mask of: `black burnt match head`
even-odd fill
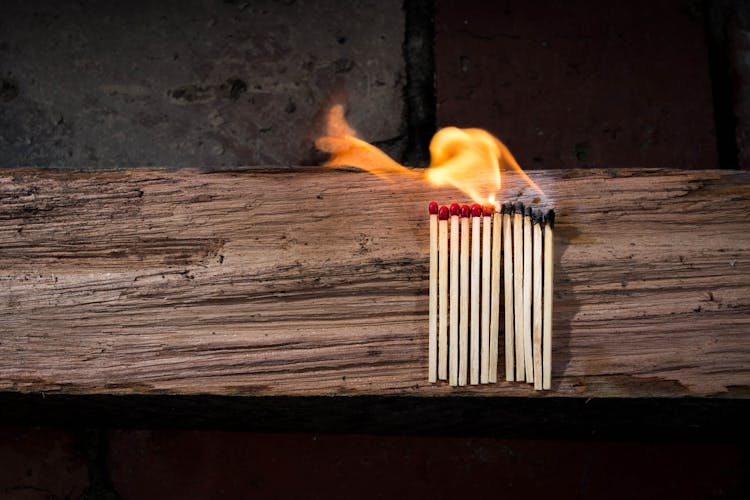
[[[555,216],[555,214],[554,209],[550,209],[544,216],[545,225],[546,224],[547,224],[554,228]]]
[[[535,224],[542,224],[544,219],[544,213],[543,211],[539,209],[535,209],[532,213],[532,223]]]

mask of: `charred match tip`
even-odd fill
[[[446,206],[441,206],[439,209],[438,216],[439,220],[448,220],[449,216],[449,208]]]
[[[516,214],[523,215],[525,210],[524,209],[524,204],[521,202],[519,202],[514,205],[514,214]]]
[[[525,210],[524,215],[527,217],[531,217],[532,215],[532,208],[530,207],[525,207]]]
[[[535,224],[543,224],[544,218],[544,213],[543,211],[539,209],[535,209],[532,213],[532,223]]]
[[[506,202],[504,205],[505,213],[509,215],[513,215],[514,213],[514,207],[513,203],[509,202]]]
[[[482,215],[482,207],[478,203],[474,203],[471,207],[472,215],[474,217],[478,217]]]
[[[454,203],[450,205],[450,215],[453,216],[459,216],[461,213],[461,208],[459,204],[458,203]]]
[[[495,210],[493,205],[484,205],[483,208],[483,216],[491,216],[493,215]]]
[[[462,205],[461,208],[461,217],[465,217],[467,218],[470,216],[471,212],[471,210],[469,206],[467,205]]]
[[[437,202],[433,201],[432,200],[429,204],[428,209],[430,214],[433,215],[437,215],[439,210]]]
[[[500,213],[501,215],[505,215],[507,213],[506,210],[506,205],[504,204],[502,204],[500,209]]]
[[[552,227],[554,227],[555,217],[555,213],[554,209],[550,209],[545,215],[544,217],[545,223],[551,226]]]

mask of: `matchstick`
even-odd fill
[[[429,327],[428,340],[429,344],[428,377],[429,382],[433,383],[437,382],[437,320],[438,298],[438,205],[435,201],[429,202],[430,236],[430,265],[429,298]]]
[[[481,346],[480,363],[481,369],[480,382],[484,384],[489,383],[490,353],[490,327],[491,279],[491,239],[492,207],[488,205],[483,206],[482,221],[482,255],[481,284],[482,288],[481,293]]]
[[[533,363],[532,326],[531,320],[532,300],[532,241],[531,218],[531,207],[526,207],[523,219],[523,309],[523,328],[524,360],[527,383],[533,383],[534,378]]]
[[[460,268],[460,290],[459,294],[460,298],[459,333],[459,375],[458,380],[459,386],[463,386],[467,384],[468,365],[469,357],[469,310],[470,290],[469,286],[470,280],[469,270],[470,254],[469,244],[470,238],[470,219],[471,211],[468,205],[461,206],[461,216],[460,221],[461,225]]]
[[[543,215],[541,211],[535,210],[532,215],[533,249],[533,266],[532,270],[533,280],[533,290],[532,294],[533,316],[532,322],[533,326],[533,352],[534,374],[534,390],[541,390],[543,386],[542,381],[542,284],[542,235],[541,220]]]
[[[472,204],[472,225],[471,244],[472,248],[471,259],[471,287],[470,304],[471,308],[470,329],[470,385],[478,384],[480,379],[480,305],[481,298],[480,293],[480,268],[481,264],[480,245],[480,229],[482,210],[480,204]]]
[[[458,386],[459,351],[458,349],[459,339],[459,226],[460,206],[456,203],[450,205],[450,296],[449,323],[450,327],[449,334],[449,384],[453,386]]]
[[[523,203],[517,203],[514,208],[513,217],[513,269],[514,291],[513,295],[514,299],[514,320],[516,380],[520,382],[525,380],[525,362],[524,351],[523,322],[524,318],[523,309],[523,221],[524,206]]]
[[[551,387],[551,355],[553,299],[554,269],[554,223],[555,215],[554,210],[549,210],[544,218],[544,292],[543,333],[543,359],[542,363],[543,369],[543,379],[542,388],[548,391]]]
[[[497,383],[499,330],[500,292],[501,243],[502,217],[495,207],[493,215],[492,232],[491,299],[490,324],[490,351],[489,374],[489,383]]]
[[[439,248],[438,255],[439,259],[438,282],[439,305],[438,306],[438,379],[443,380],[447,380],[448,370],[448,227],[449,209],[445,206],[441,206],[439,210],[439,228],[438,232]]]
[[[509,203],[503,205],[502,210],[503,253],[504,275],[505,322],[505,355],[506,381],[514,381],[514,326],[513,303],[513,261],[512,248],[511,225],[511,217],[512,205]]]

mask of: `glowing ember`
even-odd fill
[[[388,180],[394,180],[395,176],[421,177],[435,187],[452,186],[460,190],[477,202],[494,204],[495,194],[501,187],[501,170],[507,167],[517,171],[528,184],[541,194],[541,190],[522,170],[506,146],[491,134],[481,129],[462,129],[454,127],[443,128],[435,134],[430,144],[431,166],[423,171],[412,170],[396,162],[381,150],[357,137],[356,131],[351,128],[345,118],[345,107],[335,103],[326,114],[325,135],[316,140],[316,148],[331,155],[325,165],[330,167],[351,166],[360,168]]]

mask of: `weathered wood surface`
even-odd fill
[[[0,391],[94,393],[250,394],[254,395],[379,394],[445,395],[464,394],[539,396],[527,384],[507,383],[461,388],[427,384],[427,200],[464,200],[450,190],[438,192],[416,182],[386,183],[365,173],[296,168],[274,173],[260,171],[220,172],[137,170],[123,172],[71,173],[0,169]],[[540,201],[558,209],[553,359],[553,396],[749,396],[750,386],[750,174],[731,171],[589,170],[532,173],[548,196]],[[512,199],[531,201],[537,195],[509,178],[505,186]]]

